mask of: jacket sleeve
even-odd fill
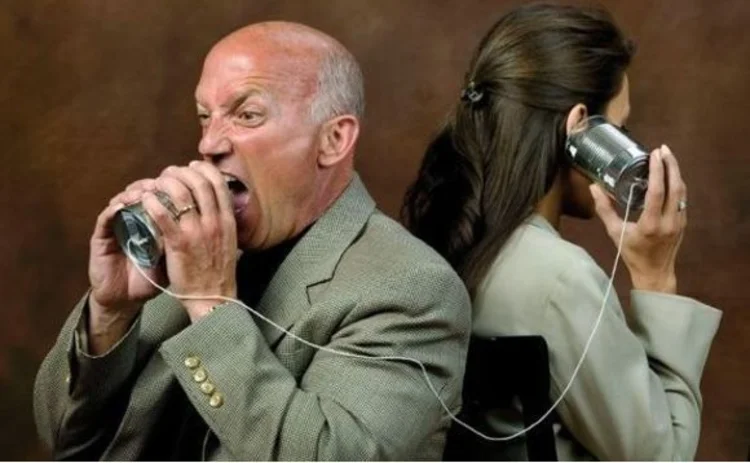
[[[420,367],[406,361],[361,359],[337,355],[327,351],[314,351],[299,343],[299,352],[310,352],[309,365],[298,382],[270,349],[251,315],[239,305],[228,303],[220,306],[206,317],[164,343],[160,351],[190,400],[220,442],[220,447],[234,458],[245,460],[326,460],[413,459],[416,445],[422,444],[440,428],[447,428],[448,420],[440,404],[427,385]],[[346,314],[338,324],[331,325],[326,348],[364,356],[398,355],[417,358],[425,363],[428,375],[441,397],[455,412],[459,404],[461,382],[470,326],[468,295],[456,275],[443,268],[438,271],[426,271],[423,277],[431,279],[437,291],[426,295],[415,294],[409,276],[392,275],[378,293],[366,290],[355,307],[342,311],[333,307],[314,307],[318,311]],[[188,360],[189,356],[200,359],[200,367]],[[385,297],[385,293],[402,295],[401,299]],[[207,381],[212,385],[207,391],[200,388]],[[290,352],[288,361],[293,361],[297,352]],[[318,331],[329,327],[317,326]]]
[[[567,429],[594,455],[600,460],[689,460],[694,459],[700,432],[701,398],[699,384],[710,346],[719,324],[722,312],[686,297],[633,290],[629,325],[625,318],[616,294],[612,289],[600,324],[578,374],[558,408],[558,412]],[[593,328],[604,298],[609,279],[592,260],[581,262],[559,275],[547,305],[542,325],[550,350],[553,402],[569,382]]]
[[[34,414],[38,431],[43,440],[54,452],[56,459],[97,459],[109,442],[124,412],[125,402],[122,392],[127,389],[126,385],[132,380],[138,342],[137,337],[140,321],[139,316],[124,337],[106,353],[100,356],[89,356],[84,346],[88,311],[86,294],[73,310],[64,325],[55,344],[41,365],[34,384]]]

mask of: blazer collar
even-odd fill
[[[537,213],[533,213],[530,217],[527,222],[530,226],[548,231],[556,236],[560,236],[559,232],[555,229],[549,221],[541,215]]]
[[[309,287],[330,280],[343,253],[360,234],[369,218],[375,210],[375,204],[356,172],[353,179],[341,195],[311,227],[288,254],[272,278],[258,304],[257,310],[284,328],[288,328],[310,304],[307,291]],[[284,334],[266,322],[256,318],[259,328],[271,346]]]

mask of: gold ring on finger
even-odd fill
[[[198,209],[197,208],[195,204],[190,204],[186,206],[185,206],[178,210],[174,217],[175,217],[175,221],[179,221],[182,215],[190,211]]]

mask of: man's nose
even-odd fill
[[[207,127],[203,130],[203,134],[198,147],[199,153],[207,160],[229,154],[231,151],[231,142],[228,136],[226,125],[219,120],[212,120]]]

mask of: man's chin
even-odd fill
[[[254,243],[253,233],[244,226],[238,222],[237,231],[237,246],[240,250],[247,251],[255,249],[257,247],[257,243]]]
[[[249,226],[247,218],[242,216],[241,212],[239,215],[235,215],[236,227],[237,245],[239,249],[243,250],[247,250],[251,248],[252,238],[253,240],[253,234],[250,226]]]

